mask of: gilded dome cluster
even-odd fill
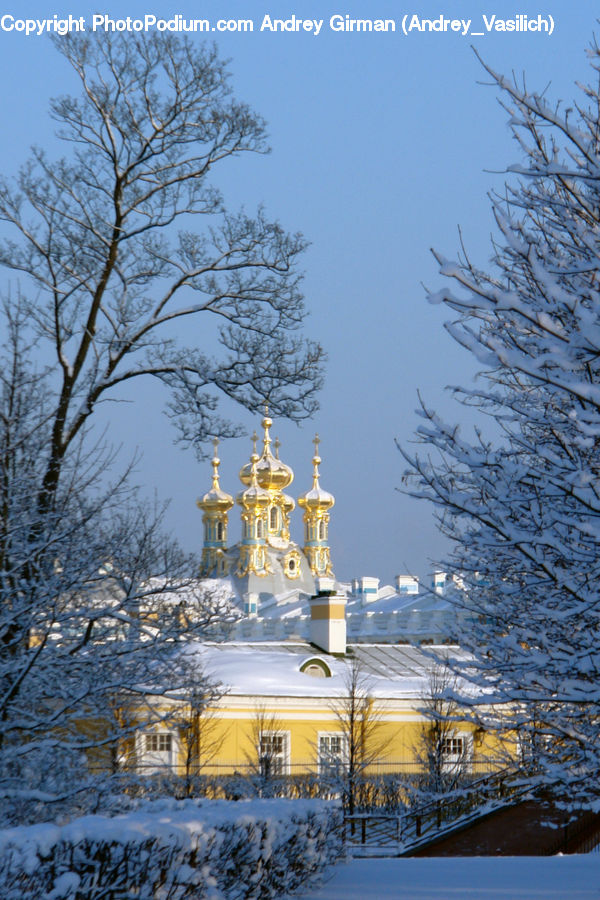
[[[271,439],[270,430],[273,423],[266,408],[262,424],[264,431],[262,454],[257,453],[257,434],[252,437],[253,447],[250,459],[240,470],[239,477],[244,488],[236,497],[242,521],[242,535],[234,574],[241,577],[252,574],[263,576],[273,571],[272,565],[281,565],[286,578],[293,580],[299,578],[302,567],[316,576],[331,574],[328,540],[329,511],[334,504],[334,497],[320,487],[318,467],[321,461],[318,451],[319,437],[315,436],[315,454],[313,458],[313,487],[300,497],[298,503],[304,509],[303,520],[305,525],[304,562],[298,546],[290,540],[290,514],[295,507],[295,499],[283,492],[294,480],[294,472],[279,457],[279,442]],[[213,458],[213,487],[197,504],[204,511],[205,536],[202,561],[202,573],[208,575],[216,571],[215,560],[219,563],[219,574],[236,556],[229,554],[225,541],[228,521],[228,512],[234,504],[233,497],[220,490],[218,472],[217,441]],[[278,553],[281,557],[280,563],[274,563]],[[274,443],[275,455],[270,449]]]

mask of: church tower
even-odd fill
[[[233,497],[221,490],[219,483],[219,468],[220,460],[217,455],[218,439],[213,440],[214,452],[212,461],[213,473],[211,490],[197,501],[197,505],[203,512],[204,538],[200,571],[201,576],[208,576],[221,577],[227,574],[227,560],[225,554],[227,547],[228,512],[234,505]]]
[[[227,546],[228,514],[235,503],[232,497],[221,490],[219,484],[219,463],[216,440],[213,461],[213,487],[197,504],[203,510],[204,536],[201,569],[201,576],[221,577],[227,575],[244,581],[236,587],[247,602],[249,614],[255,613],[259,597],[283,595],[295,591],[300,595],[313,595],[315,587],[314,580],[321,576],[333,577],[328,539],[329,512],[335,499],[320,487],[318,466],[321,461],[318,453],[319,437],[315,436],[313,487],[298,500],[299,506],[303,508],[305,533],[304,549],[290,537],[290,516],[295,508],[295,500],[286,492],[295,477],[293,471],[279,456],[279,440],[271,438],[272,422],[267,406],[261,423],[264,430],[261,453],[257,450],[258,436],[254,432],[251,458],[238,472],[243,488],[237,495],[235,502],[240,510],[242,530],[241,540],[232,547]]]
[[[237,502],[241,508],[242,536],[238,566],[236,573],[240,577],[254,573],[259,576],[268,575],[269,569],[267,551],[267,538],[268,516],[271,503],[271,497],[269,492],[258,483],[258,465],[260,458],[256,452],[257,434],[253,433],[253,450],[248,471],[248,464],[241,469],[240,476],[242,483],[249,483],[247,488],[238,495]]]
[[[318,434],[314,437],[315,454],[312,459],[313,465],[313,484],[312,489],[298,499],[298,505],[304,509],[303,519],[305,527],[305,536],[304,553],[309,563],[312,573],[315,577],[332,575],[330,552],[328,541],[329,511],[335,503],[334,497],[319,486],[319,465],[321,461],[318,451],[320,440]]]

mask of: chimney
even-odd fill
[[[352,596],[360,601],[363,606],[378,599],[379,589],[379,578],[367,576],[352,579]]]
[[[419,580],[417,576],[407,575],[396,575],[395,579],[396,583],[396,589],[399,594],[419,594]]]
[[[310,599],[311,618],[310,629],[310,641],[326,652],[333,654],[344,654],[346,650],[346,621],[345,617],[346,597],[332,590],[320,590],[318,594]]]

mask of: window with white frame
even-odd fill
[[[318,736],[319,773],[323,775],[338,775],[342,773],[347,765],[348,757],[346,736],[340,733],[324,733],[320,732]]]
[[[280,731],[263,731],[260,735],[259,758],[260,772],[263,777],[281,776],[289,773],[290,732]]]
[[[456,733],[443,738],[441,749],[444,766],[450,769],[465,765],[470,761],[472,754],[472,735],[465,733]]]
[[[138,734],[136,741],[138,764],[141,774],[156,774],[173,768],[175,761],[175,737],[173,733],[164,731],[149,731]]]

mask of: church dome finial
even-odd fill
[[[294,476],[292,469],[279,459],[278,453],[280,444],[278,439],[275,443],[277,456],[273,456],[270,448],[272,441],[270,435],[270,429],[273,423],[268,414],[268,406],[265,404],[265,414],[261,424],[264,430],[263,443],[263,452],[257,462],[257,477],[258,483],[261,487],[273,492],[279,492],[289,486],[293,480]],[[243,484],[247,485],[251,484],[251,466],[247,464],[241,469],[239,477]]]
[[[233,507],[234,501],[232,496],[221,490],[219,480],[219,470],[220,460],[217,453],[219,441],[216,437],[213,440],[213,457],[211,463],[213,469],[212,480],[212,488],[202,498],[197,501],[198,507],[206,511],[211,510],[219,510],[225,512]]]
[[[315,511],[320,510],[325,511],[333,507],[335,500],[331,494],[321,488],[319,480],[320,476],[319,470],[319,466],[322,461],[318,451],[320,440],[319,435],[315,433],[315,437],[313,440],[315,451],[312,461],[313,465],[313,488],[299,498],[298,502],[299,506],[303,507],[307,510]]]

